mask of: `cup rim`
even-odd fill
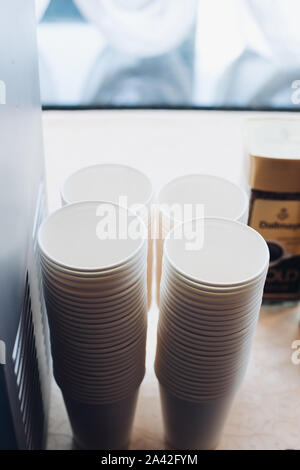
[[[201,351],[201,360],[203,360],[203,364],[199,364],[198,354],[194,359],[190,359],[191,354],[179,351],[173,348],[172,345],[168,344],[168,341],[163,339],[159,333],[157,338],[158,344],[157,350],[160,356],[161,351],[165,351],[165,356],[169,357],[168,363],[172,364],[176,364],[180,363],[185,364],[185,369],[206,369],[211,370],[211,367],[216,367],[217,370],[224,368],[224,364],[220,364],[223,357],[229,363],[239,362],[242,354],[251,350],[252,339],[250,336],[245,342],[229,351],[220,351],[217,355],[209,351]],[[207,358],[209,362],[205,362]],[[188,366],[186,363],[188,360]]]
[[[54,363],[56,369],[64,370],[68,373],[69,369],[75,371],[82,376],[82,372],[86,371],[89,373],[97,372],[100,368],[104,375],[110,372],[114,375],[120,370],[120,362],[118,361],[99,366],[96,366],[87,362],[78,364],[75,364],[76,367],[72,367],[74,366],[71,359],[67,358],[64,362],[59,362]],[[141,366],[145,367],[145,357],[146,353],[144,353],[139,355],[138,360],[134,357],[130,357],[128,361],[123,361],[123,369],[124,371],[124,364],[127,371],[129,369],[137,368],[137,366]]]
[[[136,271],[131,272],[128,276],[119,278],[116,280],[103,280],[93,283],[87,283],[75,282],[55,277],[55,273],[48,272],[43,266],[43,280],[53,288],[70,294],[71,295],[76,292],[83,296],[88,296],[93,298],[98,296],[94,294],[110,293],[114,296],[114,292],[119,292],[131,287],[131,286],[136,284],[145,276],[146,278],[146,268],[143,262],[141,263]]]
[[[92,357],[81,354],[80,359],[76,361],[78,371],[82,368],[83,369],[87,367],[100,369],[98,368],[100,367],[105,370],[108,368],[116,368],[120,367],[120,356],[117,354],[113,356],[109,357],[101,358],[101,362],[98,357]],[[122,357],[123,362],[128,364],[136,362],[136,358],[135,353],[137,353],[144,356],[145,352],[145,341],[139,341],[136,345],[136,350],[133,349],[134,353],[130,350],[124,353]],[[63,361],[59,362],[69,364],[70,368],[74,363],[73,358],[66,355],[61,350],[56,348],[54,351],[53,356],[54,360],[53,363],[55,363],[56,359],[59,358],[63,355]]]
[[[73,394],[73,389],[70,394],[70,389],[66,392],[62,389],[66,387],[60,385],[55,377],[55,379],[58,385],[62,390],[63,395],[68,397],[68,398],[79,402],[80,403],[88,404],[98,406],[108,405],[116,403],[122,402],[128,398],[134,396],[138,391],[145,375],[145,372],[143,376],[138,382],[139,383],[130,389],[124,390],[123,389],[122,393],[118,393],[114,395],[110,394],[104,395],[100,397],[87,395],[87,394]]]
[[[198,332],[207,331],[233,331],[234,328],[242,325],[242,329],[247,328],[249,324],[251,324],[254,319],[258,317],[258,313],[254,314],[250,317],[240,321],[236,321],[220,322],[222,321],[214,322],[210,322],[205,319],[197,322],[193,329],[190,322],[184,320],[178,315],[173,312],[168,316],[168,320],[171,316],[172,323],[177,326],[175,327],[180,331],[190,333],[194,332],[195,336]],[[175,320],[172,319],[176,316]],[[193,321],[193,318],[190,319]],[[164,320],[161,321],[164,322]]]
[[[116,370],[112,371],[112,373],[98,375],[91,372],[86,375],[84,375],[85,370],[81,373],[78,371],[68,368],[69,369],[61,368],[56,368],[56,372],[60,372],[67,381],[71,381],[81,387],[89,386],[89,388],[94,389],[100,388],[103,390],[115,387],[115,384],[120,384],[124,379],[133,380],[140,375],[140,371],[146,367],[141,360],[137,367],[133,364],[120,371]],[[105,383],[106,380],[110,383]]]
[[[96,291],[92,294],[82,293],[75,289],[71,291],[67,289],[59,287],[59,285],[55,285],[49,281],[46,277],[43,277],[43,282],[44,288],[58,297],[58,298],[62,298],[67,301],[70,300],[71,302],[75,300],[76,304],[77,304],[79,300],[86,304],[96,305],[108,303],[117,299],[121,299],[127,296],[131,292],[136,290],[142,292],[147,290],[145,284],[142,276],[130,285],[125,288],[111,289],[110,288],[109,292],[104,290],[100,293]],[[102,295],[106,293],[108,295]],[[146,281],[146,275],[145,278]]]
[[[86,324],[89,328],[93,328],[101,325],[101,327],[110,324],[118,323],[128,318],[128,312],[131,313],[140,309],[141,314],[146,315],[146,298],[141,296],[134,298],[123,307],[122,305],[121,316],[117,315],[120,311],[119,303],[106,309],[99,310],[98,308],[94,313],[84,314],[82,312],[87,310],[83,307],[79,310],[74,311],[73,307],[61,307],[55,299],[51,298],[51,293],[46,299],[46,304],[50,303],[50,309],[57,310],[57,315],[64,321],[69,322],[73,325],[84,327]]]
[[[205,346],[207,343],[212,346],[214,342],[220,345],[219,346],[223,345],[225,350],[232,343],[239,342],[240,339],[242,342],[255,332],[257,323],[257,318],[253,319],[250,325],[240,330],[222,335],[222,331],[218,331],[215,335],[215,331],[205,330],[201,335],[192,333],[175,326],[173,321],[168,318],[167,324],[161,321],[159,325],[160,331],[168,332],[168,337],[173,339],[176,331],[176,341],[177,349],[190,350],[197,356],[198,347]],[[186,343],[187,339],[189,342],[187,347]],[[178,334],[180,330],[181,334]]]
[[[145,224],[141,218],[129,209],[118,205],[118,204],[107,201],[86,201],[82,202],[78,202],[61,207],[49,214],[43,221],[40,226],[38,234],[38,246],[42,254],[59,266],[79,272],[93,273],[97,271],[102,272],[100,271],[116,268],[125,264],[135,257],[143,248],[147,244],[148,236],[148,230]],[[131,254],[116,262],[110,263],[104,266],[91,267],[85,266],[77,266],[71,263],[65,263],[61,262],[51,255],[43,242],[43,231],[46,230],[47,225],[60,213],[74,210],[74,208],[81,208],[79,207],[87,208],[92,205],[97,207],[102,204],[109,204],[115,207],[119,210],[123,210],[138,220],[143,230],[143,236],[141,236],[139,245],[135,248]]]
[[[123,265],[119,268],[103,271],[97,272],[95,271],[87,273],[83,272],[77,272],[73,270],[64,269],[54,263],[50,260],[45,257],[43,253],[40,253],[40,262],[42,266],[42,269],[46,269],[46,270],[56,274],[60,278],[73,281],[74,282],[82,283],[95,282],[95,283],[100,282],[104,279],[104,280],[117,278],[121,276],[126,275],[135,271],[136,267],[140,267],[142,263],[147,256],[147,250],[141,251],[138,255],[129,262]]]
[[[162,196],[164,191],[168,189],[172,186],[185,179],[208,178],[215,180],[224,182],[229,185],[239,190],[241,197],[243,200],[243,207],[239,215],[234,219],[228,219],[231,220],[235,220],[239,221],[247,214],[248,210],[249,203],[247,195],[245,190],[241,186],[226,178],[217,175],[213,175],[208,173],[199,173],[191,174],[193,173],[179,176],[170,180],[165,184],[161,187],[157,194],[157,198],[159,205],[159,212],[167,219],[176,224],[184,222],[183,221],[170,216],[160,205],[164,203],[162,200]]]
[[[224,296],[224,298],[236,295],[248,294],[258,289],[262,284],[267,273],[268,267],[267,267],[262,271],[261,275],[249,282],[236,286],[230,286],[221,287],[213,285],[201,284],[201,282],[197,282],[193,279],[186,275],[184,276],[179,272],[177,271],[175,267],[169,264],[169,260],[166,257],[163,263],[163,270],[162,277],[165,275],[174,283],[178,285],[178,287],[185,291],[193,293],[195,292],[202,296],[211,297],[220,297]]]
[[[166,305],[172,310],[172,315],[176,315],[183,323],[188,325],[189,323],[188,319],[191,319],[194,323],[194,325],[204,326],[206,323],[208,327],[227,325],[246,322],[245,321],[255,315],[254,308],[261,304],[261,298],[254,299],[245,305],[225,310],[230,313],[224,314],[222,309],[218,310],[214,309],[207,309],[203,307],[198,307],[188,302],[184,303],[176,297],[173,301],[173,296],[170,296],[167,291],[163,291],[161,297],[163,306]]]
[[[256,280],[263,275],[263,273],[268,269],[270,255],[269,254],[269,250],[266,242],[259,232],[258,232],[251,227],[240,222],[224,218],[212,217],[206,217],[202,218],[192,219],[184,223],[179,224],[174,227],[169,233],[166,238],[164,244],[164,251],[163,255],[167,260],[170,265],[184,277],[186,277],[198,283],[209,286],[216,287],[236,287],[245,285],[245,284]],[[179,226],[183,226],[187,224],[198,223],[198,222],[205,223],[213,222],[226,224],[238,226],[243,230],[253,234],[264,245],[265,249],[266,259],[259,270],[254,274],[236,282],[214,282],[204,281],[197,277],[193,276],[186,272],[178,266],[172,260],[169,253],[168,248],[168,244],[170,241],[171,237]]]
[[[244,340],[238,343],[233,344],[226,348],[220,347],[206,347],[206,345],[201,345],[197,350],[195,355],[194,350],[189,349],[180,347],[176,349],[174,346],[174,340],[166,341],[161,340],[162,333],[158,332],[158,337],[162,344],[167,343],[167,347],[170,351],[172,348],[171,354],[176,358],[179,354],[182,359],[183,357],[193,365],[194,365],[194,361],[198,363],[198,356],[204,358],[208,357],[215,358],[219,362],[219,357],[225,354],[239,354],[239,352],[251,344],[253,339],[251,335],[250,335]]]
[[[49,296],[50,308],[58,309],[58,314],[63,316],[76,324],[91,325],[103,322],[103,325],[117,321],[122,319],[126,317],[127,309],[133,310],[133,308],[140,306],[141,310],[141,313],[146,314],[146,308],[144,313],[144,302],[146,305],[146,297],[143,298],[141,297],[132,298],[129,302],[122,306],[122,314],[119,318],[120,307],[116,304],[112,305],[112,306],[105,309],[89,309],[88,313],[86,313],[86,308],[83,306],[75,311],[72,306],[68,306],[65,304],[57,307],[57,301]]]
[[[93,333],[87,332],[82,328],[80,332],[65,324],[65,322],[61,322],[56,319],[51,322],[54,331],[58,329],[60,338],[67,338],[77,343],[79,347],[87,345],[90,350],[91,345],[95,345],[100,342],[103,346],[111,343],[112,339],[119,342],[128,341],[129,338],[134,338],[145,326],[147,320],[143,317],[139,317],[137,310],[128,322],[128,328],[124,328],[125,321],[115,326],[113,331],[111,327],[106,328],[107,332],[103,332],[102,326],[95,328]],[[122,330],[117,332],[114,330],[121,330]],[[54,322],[56,326],[53,326]],[[57,336],[57,331],[55,333]]]
[[[105,361],[110,358],[121,357],[127,353],[134,351],[140,347],[144,344],[147,331],[147,325],[144,325],[140,330],[140,332],[135,334],[133,338],[130,338],[130,341],[125,343],[125,345],[123,340],[120,344],[111,343],[107,343],[104,348],[100,348],[94,347],[89,349],[85,347],[85,345],[80,346],[80,349],[73,343],[61,338],[56,337],[56,341],[52,341],[51,344],[53,351],[60,349],[56,349],[60,346],[65,346],[66,342],[68,347],[66,354],[66,356],[70,354],[74,355],[78,355],[80,350],[80,358],[86,357],[89,361],[98,362]]]
[[[222,346],[224,350],[233,345],[239,344],[243,343],[244,340],[249,338],[255,332],[257,320],[256,319],[251,326],[237,333],[222,336],[220,335],[216,336],[212,335],[195,335],[195,343],[197,343],[202,347],[208,344],[209,348],[215,348],[216,345]],[[173,329],[168,328],[165,326],[163,321],[159,321],[158,330],[161,335],[164,330],[164,334],[168,334],[168,338],[174,338]],[[178,336],[176,336],[176,346],[183,344],[178,341]],[[193,349],[193,353],[197,353],[197,347]],[[193,336],[189,335],[183,335],[185,336],[191,336],[190,341],[193,341]],[[183,345],[180,349],[187,348]],[[201,341],[201,344],[198,343]]]
[[[125,263],[115,268],[104,270],[96,271],[98,270],[84,271],[76,270],[61,266],[52,260],[48,258],[45,254],[40,251],[40,256],[44,265],[56,272],[62,277],[67,276],[77,277],[80,280],[99,279],[100,282],[103,277],[105,278],[111,275],[120,275],[128,270],[134,269],[135,263],[140,262],[143,257],[147,257],[147,250],[145,245],[144,250],[144,254],[141,249],[141,253],[137,253],[136,259],[132,258],[128,263]]]
[[[221,376],[218,372],[214,375],[208,375],[206,370],[204,369],[193,374],[189,370],[186,377],[182,370],[174,369],[166,368],[166,361],[164,361],[164,365],[160,363],[160,360],[156,365],[156,371],[167,380],[171,377],[174,381],[176,380],[177,385],[182,389],[195,389],[194,384],[196,388],[201,387],[201,390],[206,389],[212,390],[229,383],[235,380],[236,376],[239,372],[244,370],[248,366],[249,358],[250,357],[246,357],[243,362],[234,365],[228,369],[227,373]]]
[[[198,395],[194,395],[182,392],[176,388],[176,386],[172,384],[171,385],[172,390],[170,392],[170,384],[165,383],[162,378],[157,375],[157,379],[161,388],[161,385],[167,392],[179,399],[185,401],[198,404],[203,402],[206,403],[218,401],[222,400],[223,397],[234,396],[237,390],[238,386],[232,386],[229,390],[229,387],[226,387],[217,393],[210,392],[200,393]]]
[[[143,380],[145,373],[145,368],[135,376],[131,377],[130,383],[124,383],[124,386],[113,387],[109,390],[110,389],[104,389],[99,385],[94,388],[87,384],[85,385],[76,383],[71,380],[64,380],[64,374],[59,371],[55,371],[55,380],[59,382],[59,386],[63,389],[68,389],[72,388],[72,391],[76,390],[77,396],[93,397],[104,398],[112,396],[118,396],[126,393],[133,388],[136,388],[136,384],[141,382]]]
[[[153,199],[154,195],[154,188],[152,183],[150,179],[146,174],[139,170],[135,168],[125,164],[103,163],[96,163],[96,164],[84,166],[77,170],[76,170],[69,175],[61,186],[60,191],[61,200],[66,204],[71,204],[75,202],[70,202],[66,196],[66,187],[69,182],[76,176],[83,172],[83,171],[104,168],[118,168],[132,171],[146,180],[150,188],[149,195],[145,202],[141,203],[147,206],[150,204]]]
[[[171,279],[165,271],[162,277],[160,285],[160,291],[171,292],[177,299],[180,292],[181,297],[184,298],[186,303],[190,305],[197,306],[201,309],[201,306],[210,307],[211,309],[216,308],[221,305],[225,307],[221,311],[231,310],[235,310],[240,307],[251,304],[254,298],[261,299],[261,291],[264,285],[262,281],[252,292],[246,292],[246,294],[240,292],[233,294],[228,293],[224,294],[211,295],[195,289],[186,289],[175,282]]]

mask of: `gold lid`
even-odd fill
[[[254,155],[250,155],[250,172],[249,183],[252,189],[274,192],[300,193],[300,159],[296,158],[273,158]]]

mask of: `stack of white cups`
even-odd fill
[[[82,448],[99,449],[120,449],[128,444],[139,388],[145,374],[145,353],[147,322],[147,285],[146,281],[147,251],[147,230],[142,220],[133,213],[115,204],[103,202],[83,202],[66,206],[53,213],[42,224],[39,234],[39,242],[44,290],[50,328],[54,375],[63,395],[77,444]]]
[[[252,342],[258,318],[269,260],[269,252],[266,242],[255,230],[241,223],[225,219],[205,218],[191,221],[176,226],[165,240],[160,298],[160,312],[155,370],[160,384],[161,399],[167,440],[176,448],[193,449],[212,449],[217,445],[223,425],[235,394],[242,380],[247,367]]]
[[[153,199],[153,188],[151,182],[147,176],[135,168],[119,164],[99,164],[91,166],[85,167],[70,175],[62,186],[61,193],[62,204],[64,205],[76,202],[91,201],[109,201],[123,206],[128,208],[137,214],[143,221],[148,229],[148,253],[147,264],[148,308],[150,308],[152,296],[152,276],[153,254],[153,246],[151,234],[151,224],[152,220],[151,211],[151,206]]]
[[[209,217],[220,217],[247,223],[248,211],[248,199],[245,191],[240,187],[230,181],[223,178],[211,175],[201,174],[194,174],[180,177],[171,181],[161,189],[158,195],[158,209],[156,217],[158,228],[158,234],[156,244],[156,264],[157,302],[159,305],[159,295],[162,265],[163,247],[164,241],[170,230],[178,223],[204,216]]]

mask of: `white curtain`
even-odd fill
[[[296,61],[299,65],[300,53],[300,0],[246,0],[254,18],[270,49],[275,58],[283,59],[285,63]]]
[[[50,0],[35,0],[36,14],[37,21],[39,22],[42,18],[50,2]]]
[[[76,5],[86,19],[96,24],[102,32],[111,46],[120,51],[139,57],[146,57],[159,55],[168,51],[180,43],[185,37],[196,21],[197,8],[198,0],[73,0]]]

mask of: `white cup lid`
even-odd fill
[[[181,205],[188,204],[194,205],[199,204],[203,205],[205,217],[217,217],[228,218],[232,220],[240,220],[244,218],[248,208],[248,199],[246,193],[242,188],[230,181],[223,178],[211,175],[198,174],[179,177],[172,181],[162,188],[158,197],[162,212],[166,216],[176,221],[181,221],[188,220],[184,217],[177,217],[167,208],[177,204]],[[197,217],[194,213],[193,217],[188,217],[189,219]]]
[[[126,196],[129,209],[132,205],[139,204],[148,205],[151,201],[153,193],[152,185],[148,177],[141,172],[133,168],[124,165],[112,164],[100,164],[83,168],[68,177],[63,186],[61,192],[62,198],[65,203],[71,203],[83,201],[110,201],[118,204],[120,196]]]
[[[116,266],[126,262],[135,256],[147,241],[147,230],[142,220],[130,211],[115,204],[104,202],[93,202],[89,201],[65,206],[53,213],[42,223],[38,239],[40,249],[44,255],[55,263],[72,269],[87,270],[104,269]],[[110,235],[113,225],[109,227],[105,225],[105,221],[116,225],[115,238]],[[106,240],[101,236],[104,232],[106,232]],[[133,231],[137,238],[132,237]]]
[[[205,284],[219,286],[240,285],[258,277],[265,270],[269,260],[269,252],[267,244],[260,234],[250,227],[238,222],[226,219],[210,218],[204,218],[190,221],[176,226],[169,234],[164,244],[164,254],[173,267],[181,274]],[[195,235],[200,236],[202,232],[204,244],[200,247],[191,249],[192,245],[190,237]]]

